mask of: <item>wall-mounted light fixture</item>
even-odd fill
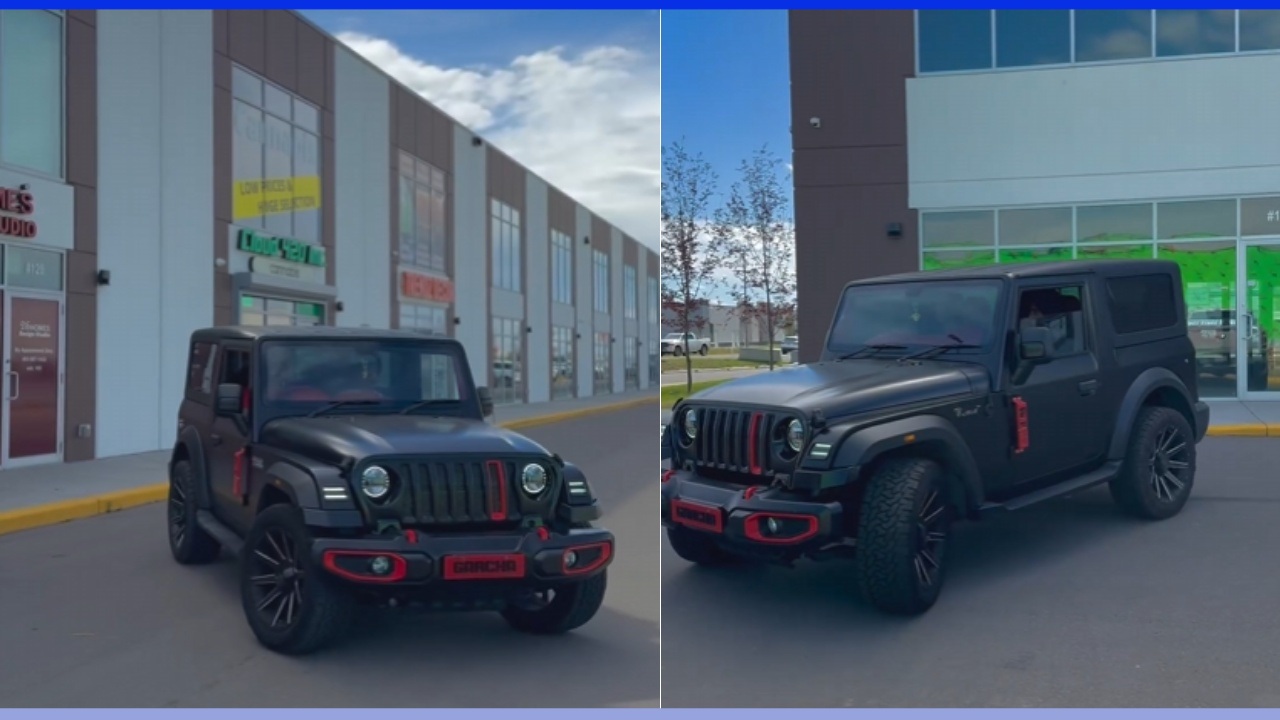
[[[484,141],[478,136],[473,136],[471,142],[474,147],[478,147],[482,146]]]
[[[335,304],[335,312],[343,312],[345,308],[344,302],[338,300]]]
[[[892,222],[887,225],[886,232],[888,236],[894,238],[899,237],[903,234],[902,224],[897,222]]]
[[[456,316],[453,319],[453,323],[456,325],[460,325],[461,319],[460,321],[460,317]]]
[[[584,236],[583,241],[584,245],[589,245],[590,243],[590,237],[588,236]]]
[[[100,269],[96,275],[96,281],[99,286],[106,286],[110,284],[111,274],[109,270],[105,269]]]
[[[526,328],[526,332],[530,334],[533,332],[533,328],[531,326],[527,326]]]

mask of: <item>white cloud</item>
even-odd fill
[[[412,56],[385,39],[349,32],[337,36],[348,46],[465,125],[483,134],[489,141],[563,191],[644,244],[657,250],[660,188],[661,98],[657,60],[618,46],[598,47],[573,55],[558,47],[514,58],[508,66],[499,68],[450,68],[433,65]]]

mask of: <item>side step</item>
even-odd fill
[[[238,557],[243,549],[244,541],[229,528],[212,515],[208,510],[198,510],[197,515],[197,525],[211,536],[227,551]]]
[[[1024,495],[1015,497],[1007,501],[998,503],[992,502],[985,503],[979,511],[984,514],[999,511],[1010,511],[1019,510],[1049,500],[1064,496],[1108,482],[1118,474],[1123,464],[1119,461],[1111,461],[1095,470],[1085,474]]]

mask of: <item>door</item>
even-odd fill
[[[235,417],[214,415],[208,440],[209,485],[218,518],[237,530],[247,530],[241,495],[248,483],[249,463],[239,459],[240,452],[248,450],[248,414]],[[221,347],[217,373],[217,384],[235,383],[252,391],[249,346],[243,343],[229,343]],[[239,487],[236,480],[236,472],[242,473]],[[237,463],[242,464],[237,471]]]
[[[1242,256],[1237,263],[1238,281],[1236,286],[1244,290],[1236,294],[1236,307],[1233,315],[1223,327],[1233,349],[1238,395],[1245,398],[1275,398],[1280,392],[1280,374],[1277,370],[1274,355],[1277,321],[1280,316],[1280,238],[1243,241],[1240,252]]]
[[[1098,419],[1106,416],[1093,331],[1086,319],[1085,305],[1089,302],[1086,283],[1082,280],[1020,288],[1018,306],[1017,329],[1032,326],[1050,329],[1052,359],[1035,367],[1021,385],[1011,385],[1011,394],[1026,404],[1029,445],[1012,459],[1013,482],[1019,485],[1070,476],[1097,459],[1104,447],[1105,424]]]
[[[3,326],[4,338],[3,436],[0,464],[9,467],[60,461],[62,454],[61,438],[63,398],[64,305],[61,297],[17,291],[5,292]]]

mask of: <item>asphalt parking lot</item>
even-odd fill
[[[1280,575],[1276,558],[1280,542],[1280,439],[1208,438],[1200,446],[1196,491],[1182,514],[1163,523],[1143,523],[1119,514],[1104,488],[957,529],[945,593],[931,612],[914,620],[879,616],[858,597],[850,563],[807,563],[793,570],[750,566],[709,570],[684,563],[664,544],[663,553],[663,707],[1274,707],[1280,703]]]
[[[522,431],[585,469],[604,510],[603,524],[618,536],[617,558],[611,569],[605,605],[593,621],[570,636],[534,637],[511,631],[497,614],[388,614],[369,617],[348,644],[302,659],[278,656],[260,647],[243,620],[233,559],[206,567],[182,567],[172,560],[166,544],[163,504],[0,537],[0,707],[562,707],[657,706],[659,695],[659,539],[654,520],[654,443],[650,424],[658,410],[655,404]]]

